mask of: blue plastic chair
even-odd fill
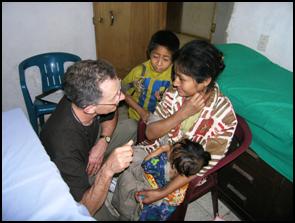
[[[62,89],[62,81],[64,73],[64,63],[69,62],[74,62],[82,60],[79,56],[73,54],[61,52],[52,52],[33,56],[26,59],[19,64],[19,74],[21,87],[26,106],[30,121],[36,133],[39,134],[38,121],[39,118],[40,126],[41,128],[44,123],[44,115],[52,113],[55,109],[57,104],[43,101],[35,98],[34,103],[27,88],[26,79],[26,75],[25,70],[30,67],[37,66],[40,72],[42,85],[42,93],[45,93],[51,90],[56,89]]]

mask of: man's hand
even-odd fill
[[[108,144],[106,143],[104,139],[100,139],[92,148],[89,153],[89,159],[86,171],[89,176],[95,175],[97,173],[101,166],[103,159],[105,150],[106,150]]]
[[[121,147],[116,148],[111,154],[105,163],[106,168],[110,175],[113,175],[122,171],[129,166],[131,162],[133,159],[133,150],[132,146],[133,144],[133,140],[130,140],[129,142]]]

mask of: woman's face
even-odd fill
[[[206,89],[207,85],[204,84],[206,83],[197,83],[192,77],[178,71],[176,67],[175,75],[175,79],[173,83],[173,86],[176,87],[178,92],[180,96],[185,97],[190,97],[197,93],[197,92],[200,93],[204,91]]]

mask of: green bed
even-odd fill
[[[245,118],[251,129],[253,136],[251,147],[264,161],[288,179],[293,182],[293,73],[273,63],[263,55],[250,48],[240,44],[222,44],[216,45],[224,54],[224,59],[226,67],[217,81],[224,95],[230,98],[236,112]]]

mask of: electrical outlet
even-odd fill
[[[267,45],[269,40],[269,35],[267,35],[261,34],[257,45],[257,49],[260,51],[265,52],[266,50]]]

